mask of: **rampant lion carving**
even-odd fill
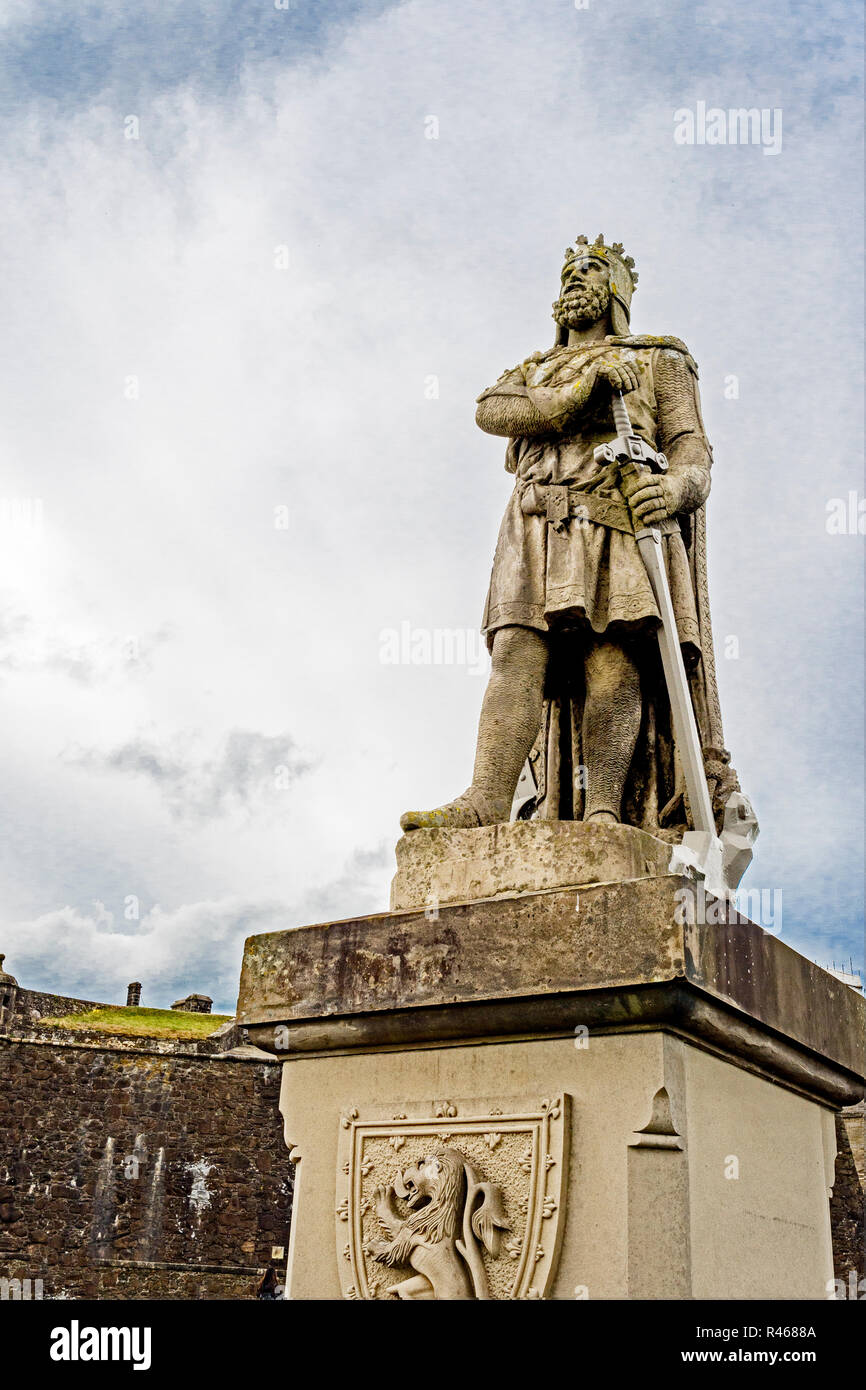
[[[490,1299],[479,1241],[491,1256],[499,1253],[500,1232],[511,1230],[505,1216],[500,1186],[480,1181],[460,1151],[450,1148],[437,1148],[410,1168],[398,1173],[392,1186],[378,1186],[372,1195],[379,1224],[387,1239],[372,1241],[366,1249],[374,1259],[389,1266],[410,1266],[416,1274],[388,1288],[388,1295],[406,1299],[461,1300]],[[404,1216],[395,1206],[395,1197],[404,1202],[410,1213]]]

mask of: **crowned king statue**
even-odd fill
[[[705,505],[710,489],[711,452],[700,411],[697,365],[683,342],[671,336],[630,335],[630,305],[637,277],[632,258],[599,235],[592,244],[582,235],[565,253],[559,296],[552,307],[557,329],[554,345],[525,359],[478,396],[477,422],[482,430],[508,439],[505,466],[516,481],[501,525],[482,624],[491,655],[491,673],[482,706],[472,784],[455,799],[428,811],[409,811],[400,819],[403,831],[439,827],[466,828],[506,821],[512,816],[516,787],[526,761],[532,793],[519,810],[522,817],[628,824],[673,841],[695,827],[683,737],[661,652],[664,613],[638,542],[651,534],[659,550],[665,601],[709,814],[720,834],[732,804],[741,818],[751,813],[725,751],[716,680],[706,574]],[[658,467],[626,467],[609,445],[619,419],[625,419],[634,452],[658,462]]]

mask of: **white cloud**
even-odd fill
[[[333,882],[312,892],[291,910],[283,900],[234,896],[183,904],[168,910],[157,904],[146,910],[132,894],[113,910],[98,899],[80,908],[67,905],[26,922],[10,923],[4,927],[4,944],[11,963],[14,956],[20,984],[33,987],[47,960],[50,979],[43,984],[85,998],[95,998],[107,1003],[124,1002],[130,979],[143,983],[142,1004],[147,1007],[166,1007],[179,995],[194,990],[212,995],[215,1012],[234,1012],[244,941],[249,935],[346,917],[359,911],[376,909],[375,878],[385,862],[386,850],[381,846],[371,851],[356,850],[338,871]]]
[[[107,751],[80,748],[67,750],[66,759],[91,770],[145,777],[158,788],[172,814],[181,818],[204,819],[222,816],[234,809],[252,810],[261,802],[276,810],[283,792],[288,791],[299,777],[310,771],[311,764],[298,753],[290,735],[267,736],[248,730],[232,730],[214,756],[191,756],[195,738],[180,737],[164,748],[152,739],[138,737]]]
[[[469,628],[477,625],[508,482],[498,445],[473,427],[474,396],[505,367],[552,338],[549,316],[563,245],[581,230],[622,239],[639,263],[634,326],[684,336],[699,360],[717,471],[711,503],[711,594],[717,632],[740,637],[740,659],[719,664],[728,746],[765,825],[751,881],[786,888],[786,921],[807,923],[829,857],[842,867],[841,921],[851,921],[859,876],[859,813],[848,812],[860,700],[859,539],[825,534],[825,500],[859,486],[858,302],[849,229],[857,209],[842,132],[857,103],[844,89],[850,57],[828,41],[809,65],[781,60],[773,11],[741,6],[725,33],[638,5],[625,27],[614,14],[518,3],[466,7],[451,0],[433,7],[413,2],[349,24],[326,58],[250,60],[232,85],[160,87],[118,65],[90,103],[35,96],[12,123],[0,183],[7,220],[3,269],[6,304],[0,414],[9,495],[43,500],[42,534],[16,534],[0,554],[0,580],[13,613],[27,615],[6,647],[3,776],[15,828],[0,850],[8,922],[40,923],[41,982],[66,989],[100,931],[79,925],[97,897],[117,916],[126,893],[194,917],[199,942],[229,929],[227,904],[282,903],[287,917],[339,899],[344,914],[387,904],[387,860],[368,867],[354,908],[341,866],[396,839],[399,812],[466,786],[482,685],[466,668],[381,666],[378,634],[387,627]],[[727,104],[785,105],[785,150],[774,160],[748,148],[686,149],[673,145],[673,110],[700,96]],[[234,789],[223,753],[232,730],[249,730],[251,756],[281,729],[314,768],[270,801]],[[141,976],[173,969],[169,933],[140,935]],[[132,636],[149,655],[132,677],[114,663],[117,646]],[[186,817],[181,837],[157,780],[175,805],[245,813]],[[99,778],[63,755],[75,746],[117,775]],[[177,981],[214,991],[177,956]],[[140,139],[123,136],[133,89]],[[742,63],[757,44],[760,93]],[[739,400],[723,399],[724,376],[739,375]],[[842,21],[833,6],[820,19],[831,39]],[[424,138],[427,115],[439,116],[439,140]],[[424,395],[429,375],[439,376],[438,399]]]

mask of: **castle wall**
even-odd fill
[[[43,1298],[164,1299],[232,1299],[253,1297],[274,1245],[287,1247],[292,1178],[278,1111],[280,1066],[263,1060],[219,1058],[201,1045],[30,1029],[26,1036],[0,1036],[0,1279],[41,1280]]]
[[[835,1169],[835,1180],[831,1202],[831,1219],[835,1276],[850,1286],[853,1274],[857,1281],[863,1281],[862,1293],[866,1295],[866,1257],[864,1253],[864,1186],[866,1182],[866,1165],[864,1161],[864,1102],[836,1114],[837,1155]]]

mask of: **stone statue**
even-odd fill
[[[695,361],[679,338],[629,335],[630,304],[637,277],[632,258],[600,236],[591,244],[582,236],[566,251],[559,296],[552,308],[557,327],[555,345],[508,370],[478,398],[477,422],[484,431],[508,438],[505,466],[516,480],[501,526],[482,623],[493,663],[481,714],[472,784],[454,800],[429,811],[405,813],[401,828],[470,827],[508,821],[518,779],[528,756],[536,791],[526,809],[538,818],[631,824],[673,840],[693,826],[656,638],[660,615],[634,533],[650,526],[660,531],[665,567],[716,827],[721,832],[728,803],[743,818],[751,814],[723,744],[707,590],[704,504],[709,493],[712,453],[701,417]],[[595,457],[615,432],[612,400],[621,392],[635,434],[668,459],[666,473],[633,473]]]

